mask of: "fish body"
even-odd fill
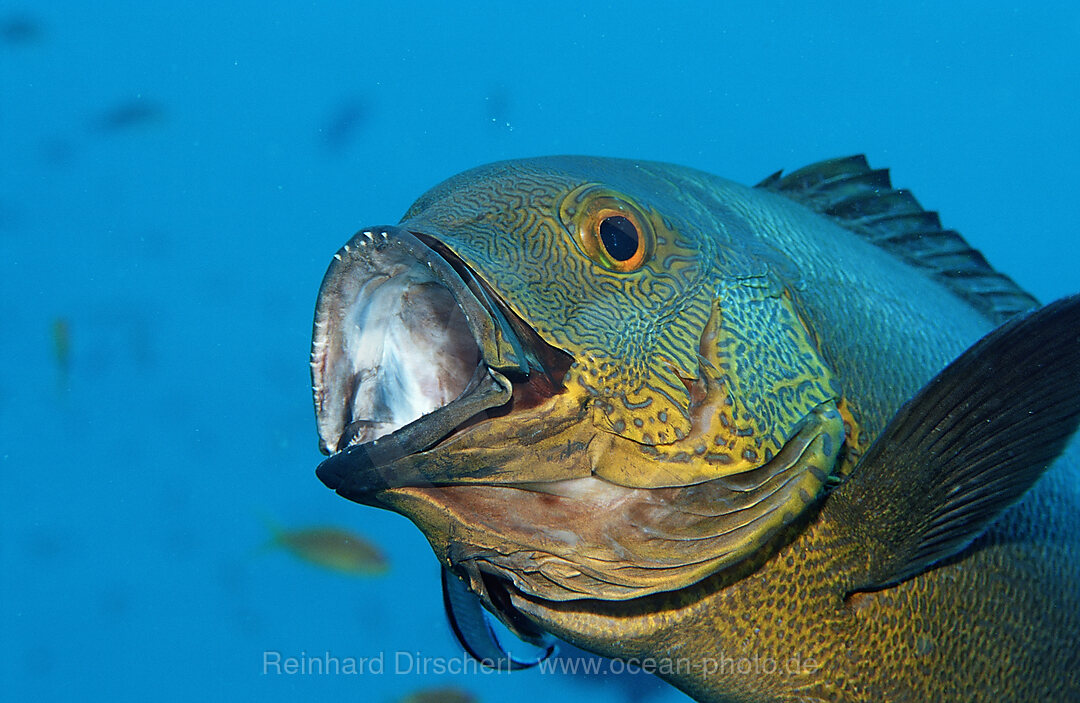
[[[656,673],[702,701],[1063,700],[1080,698],[1080,466],[1076,444],[1066,448],[1078,411],[1060,390],[1075,382],[1072,304],[1039,310],[1033,299],[862,158],[830,160],[750,187],[679,166],[609,159],[554,157],[488,165],[454,177],[421,197],[398,225],[363,229],[335,256],[321,288],[313,333],[312,374],[321,446],[329,455],[318,477],[348,499],[405,513],[425,533],[438,557],[513,631],[547,631],[591,652],[657,663]],[[1026,364],[1042,349],[1065,354],[1029,368]],[[1034,340],[1030,355],[1018,356],[1023,340]]]
[[[477,703],[478,698],[466,690],[451,686],[442,686],[423,689],[413,692],[400,699],[400,703]]]
[[[66,391],[69,384],[71,360],[71,339],[70,324],[66,318],[55,318],[51,325],[51,334],[53,351],[58,375],[58,387],[60,391]]]
[[[113,134],[130,131],[162,123],[166,118],[167,112],[160,104],[144,99],[141,95],[134,99],[125,101],[115,105],[97,118],[93,126],[96,132],[103,134]]]
[[[309,527],[292,529],[272,526],[272,543],[296,557],[318,567],[348,575],[380,575],[386,573],[389,567],[388,561],[380,549],[365,539],[347,530],[330,526]]]

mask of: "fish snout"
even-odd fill
[[[318,476],[334,490],[348,489],[355,500],[389,488],[433,483],[430,474],[389,465],[416,454],[510,406],[517,388],[517,409],[555,393],[548,372],[552,350],[538,351],[534,334],[465,263],[437,238],[392,226],[362,229],[334,255],[320,288],[313,328],[311,358],[312,389],[321,451],[331,456],[318,468]]]

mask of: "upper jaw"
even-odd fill
[[[321,451],[332,456],[319,467],[318,476],[334,490],[348,477],[368,483],[371,491],[408,484],[411,479],[381,470],[397,459],[425,450],[480,413],[509,403],[514,388],[510,378],[521,378],[544,368],[531,348],[524,345],[509,320],[496,296],[438,240],[397,227],[388,226],[362,230],[336,253],[323,280],[316,307],[311,357],[312,384]]]

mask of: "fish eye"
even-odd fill
[[[560,209],[561,217],[571,233],[576,235],[576,241],[580,249],[598,264],[610,270],[622,273],[628,273],[639,270],[648,259],[653,239],[650,221],[640,209],[628,199],[594,184],[590,184],[571,193],[564,201]]]
[[[600,242],[607,254],[615,261],[624,262],[634,257],[640,247],[641,238],[634,223],[622,215],[612,215],[600,220],[598,229]]]

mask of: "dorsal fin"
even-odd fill
[[[887,169],[871,169],[863,154],[816,163],[783,176],[780,170],[754,186],[778,193],[832,219],[838,224],[857,233],[906,262],[923,270],[997,323],[1037,306],[1037,301],[1007,276],[998,272],[955,231],[942,229],[937,213],[923,209],[909,191],[892,188]]]

